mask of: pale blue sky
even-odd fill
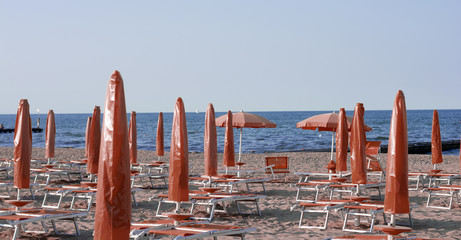
[[[142,112],[172,112],[177,96],[184,99],[187,111],[204,110],[210,101],[214,104],[216,111],[245,111],[337,110],[341,107],[352,110],[356,102],[363,102],[366,109],[391,109],[396,91],[401,88],[406,95],[407,109],[461,109],[461,1],[267,1],[154,1],[150,0],[126,1],[14,1],[0,0],[0,67],[1,95],[0,113],[15,113],[20,99],[28,98],[33,114],[38,108],[43,113],[52,108],[57,113],[90,113],[95,105],[103,106],[107,83],[112,72],[117,68],[124,78],[127,110]]]

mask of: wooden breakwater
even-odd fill
[[[408,153],[411,154],[423,154],[430,153],[431,151],[431,142],[423,142],[419,143],[408,143]],[[448,141],[442,141],[442,150],[445,151],[455,149],[459,149],[460,147],[460,140],[452,140]],[[388,147],[387,145],[382,145],[381,148],[381,152],[383,153],[387,153]]]
[[[426,154],[431,152],[431,142],[422,142],[420,143],[408,143],[408,153],[411,154]],[[460,147],[460,140],[451,140],[447,141],[442,141],[442,150],[445,151],[455,149],[459,149]],[[291,152],[329,152],[332,150],[329,148],[324,148],[322,149],[310,149],[294,150]],[[381,145],[381,153],[387,153],[388,151],[388,145]],[[335,152],[335,147],[334,150]]]

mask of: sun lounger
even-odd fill
[[[386,218],[384,212],[384,205],[364,205],[360,204],[358,205],[353,205],[343,206],[346,210],[343,226],[342,230],[344,231],[364,233],[368,232],[371,233],[373,229],[377,215],[381,213],[383,215],[384,223],[387,223]],[[358,229],[348,228],[348,222],[349,216],[355,217],[353,222],[357,225],[360,224],[361,217],[367,217],[367,220],[370,216],[371,220],[365,222],[370,222],[370,226],[368,230],[364,230]]]
[[[299,203],[299,207],[301,207],[301,214],[298,226],[300,228],[316,228],[325,230],[327,228],[330,212],[333,210],[337,210],[352,202],[349,200],[332,200],[330,201],[323,201],[309,202],[305,202]],[[309,225],[308,223],[303,225],[304,216],[311,213],[316,213],[325,214],[325,218],[323,224],[324,225]]]
[[[428,188],[435,187],[439,185],[440,185],[441,182],[445,182],[446,185],[451,185],[451,182],[453,179],[460,178],[460,174],[454,173],[429,173],[428,176],[429,179]]]
[[[143,187],[143,179],[145,179],[147,178],[151,184],[151,187],[154,188],[168,188],[167,181],[165,180],[169,177],[168,176],[167,174],[155,173],[151,172],[153,173],[132,173],[131,178],[131,187]],[[154,181],[156,180],[158,180],[162,181],[163,185],[159,187],[155,187]],[[140,185],[135,185],[137,179],[138,181],[139,179]]]
[[[80,181],[84,180],[83,179],[84,170],[61,169],[58,168],[56,169],[50,168],[52,169],[46,168],[34,168],[36,169],[31,169],[31,173],[35,175],[33,183],[37,183],[40,185],[49,185],[50,180],[52,175],[53,176],[58,176],[62,179],[63,175],[67,176],[69,181],[71,181],[70,175],[76,175],[78,176]],[[38,179],[41,177],[46,178],[46,179],[45,183],[38,183]]]
[[[428,188],[428,197],[426,205],[426,207],[432,208],[447,209],[451,209],[452,207],[453,201],[455,197],[458,205],[459,205],[459,197],[461,189],[461,185],[446,185],[444,186],[435,187],[431,188]],[[434,200],[434,196],[438,197],[440,196],[444,197],[448,197],[448,203],[446,207],[441,205],[431,205],[431,200]]]
[[[234,203],[237,205],[237,209],[238,213],[243,215],[254,214],[261,216],[261,212],[259,206],[259,200],[266,197],[265,195],[245,194],[239,194],[219,193],[209,194],[205,192],[201,192],[195,193],[192,192],[190,195],[190,202],[181,202],[182,206],[186,205],[190,205],[189,213],[193,214],[197,206],[205,206],[210,217],[204,218],[198,218],[201,219],[212,220],[215,212],[227,212],[226,204]],[[168,195],[164,194],[159,194],[149,199],[158,201],[158,204],[156,212],[156,216],[161,217],[161,208],[167,204],[171,204],[176,205],[175,201],[168,201]],[[255,212],[243,212],[242,210],[244,205],[243,204],[248,202],[255,205]],[[218,204],[223,206],[223,210],[217,210],[217,206]]]
[[[22,230],[26,224],[37,223],[41,224],[44,230],[43,233],[49,233],[45,222],[50,221],[52,224],[52,228],[56,234],[67,235],[80,235],[77,222],[77,218],[83,217],[87,215],[87,213],[83,212],[66,211],[43,209],[33,209],[29,210],[25,210],[17,211],[13,213],[9,213],[0,215],[0,220],[1,222],[0,227],[9,227],[15,229],[13,239],[17,239],[21,234]],[[58,231],[56,221],[72,221],[75,228],[76,234],[65,234]]]
[[[130,239],[136,239],[134,240],[143,239],[147,239],[148,237],[148,231],[154,229],[163,228],[174,225],[174,220],[164,219],[158,219],[154,220],[148,220],[137,222],[132,222],[131,224],[130,235]]]
[[[409,190],[418,190],[421,184],[423,188],[424,186],[424,181],[428,176],[429,173],[427,172],[409,172],[408,175],[409,184],[410,186],[410,182],[416,182],[414,188],[410,188],[409,186]]]
[[[334,184],[330,184],[329,187],[331,191],[330,194],[330,199],[334,198],[334,193],[338,193],[340,198],[342,197],[342,193],[348,193],[351,195],[355,195],[360,196],[364,190],[372,189],[376,189],[378,192],[378,198],[382,200],[381,189],[385,187],[385,183],[379,182],[369,182],[371,183],[361,184],[346,183]]]
[[[244,239],[245,234],[256,230],[256,228],[246,228],[234,226],[225,225],[207,224],[204,223],[200,224],[191,224],[176,226],[171,227],[163,229],[158,229],[150,230],[149,233],[153,235],[154,238],[158,236],[166,235],[169,236],[175,236],[174,239],[177,240],[181,239],[183,240],[190,239],[194,239],[211,238],[216,239],[220,236],[228,236],[239,237],[242,239]]]

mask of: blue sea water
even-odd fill
[[[329,149],[331,145],[331,132],[322,132],[298,129],[296,123],[317,114],[328,113],[327,111],[298,111],[294,112],[253,112],[272,121],[277,124],[277,128],[267,129],[257,129],[247,128],[243,129],[242,152],[282,152],[287,151]],[[87,119],[91,114],[55,114],[56,126],[56,147],[85,148],[85,131]],[[407,110],[408,126],[409,143],[431,142],[432,110]],[[392,111],[388,110],[379,111],[367,110],[365,114],[365,123],[374,129],[367,133],[367,140],[377,140],[387,144]],[[155,150],[155,141],[158,113],[137,113],[138,149],[147,150]],[[438,110],[442,141],[459,140],[461,132],[461,110]],[[189,152],[203,152],[203,144],[205,113],[186,113],[187,120],[189,147]],[[169,152],[171,128],[173,113],[164,113],[165,149]],[[41,133],[33,133],[33,147],[45,147],[45,130]],[[5,128],[14,128],[15,119],[16,115],[5,115],[0,115],[0,123],[4,124]],[[0,137],[0,146],[13,147],[13,133],[2,133]],[[46,114],[32,114],[31,116],[34,127],[38,117],[40,118],[40,126],[45,129],[46,123]],[[218,127],[218,151],[222,153],[224,142],[224,128]],[[234,129],[235,148],[237,152],[240,130]],[[459,149],[444,152],[444,154],[459,155]],[[217,112],[215,117],[224,116],[225,112]],[[348,111],[347,115],[352,116],[354,111]],[[129,122],[129,114],[127,118]]]

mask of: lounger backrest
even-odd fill
[[[275,173],[279,173],[283,172],[284,173],[289,172],[288,160],[288,156],[278,156],[272,157],[266,157],[265,156],[266,166],[275,165],[272,168],[274,172]],[[270,172],[270,169],[267,169],[266,172]]]
[[[366,144],[366,151],[365,149],[366,154],[371,155],[377,156],[380,151],[380,149],[381,141],[367,141]]]

